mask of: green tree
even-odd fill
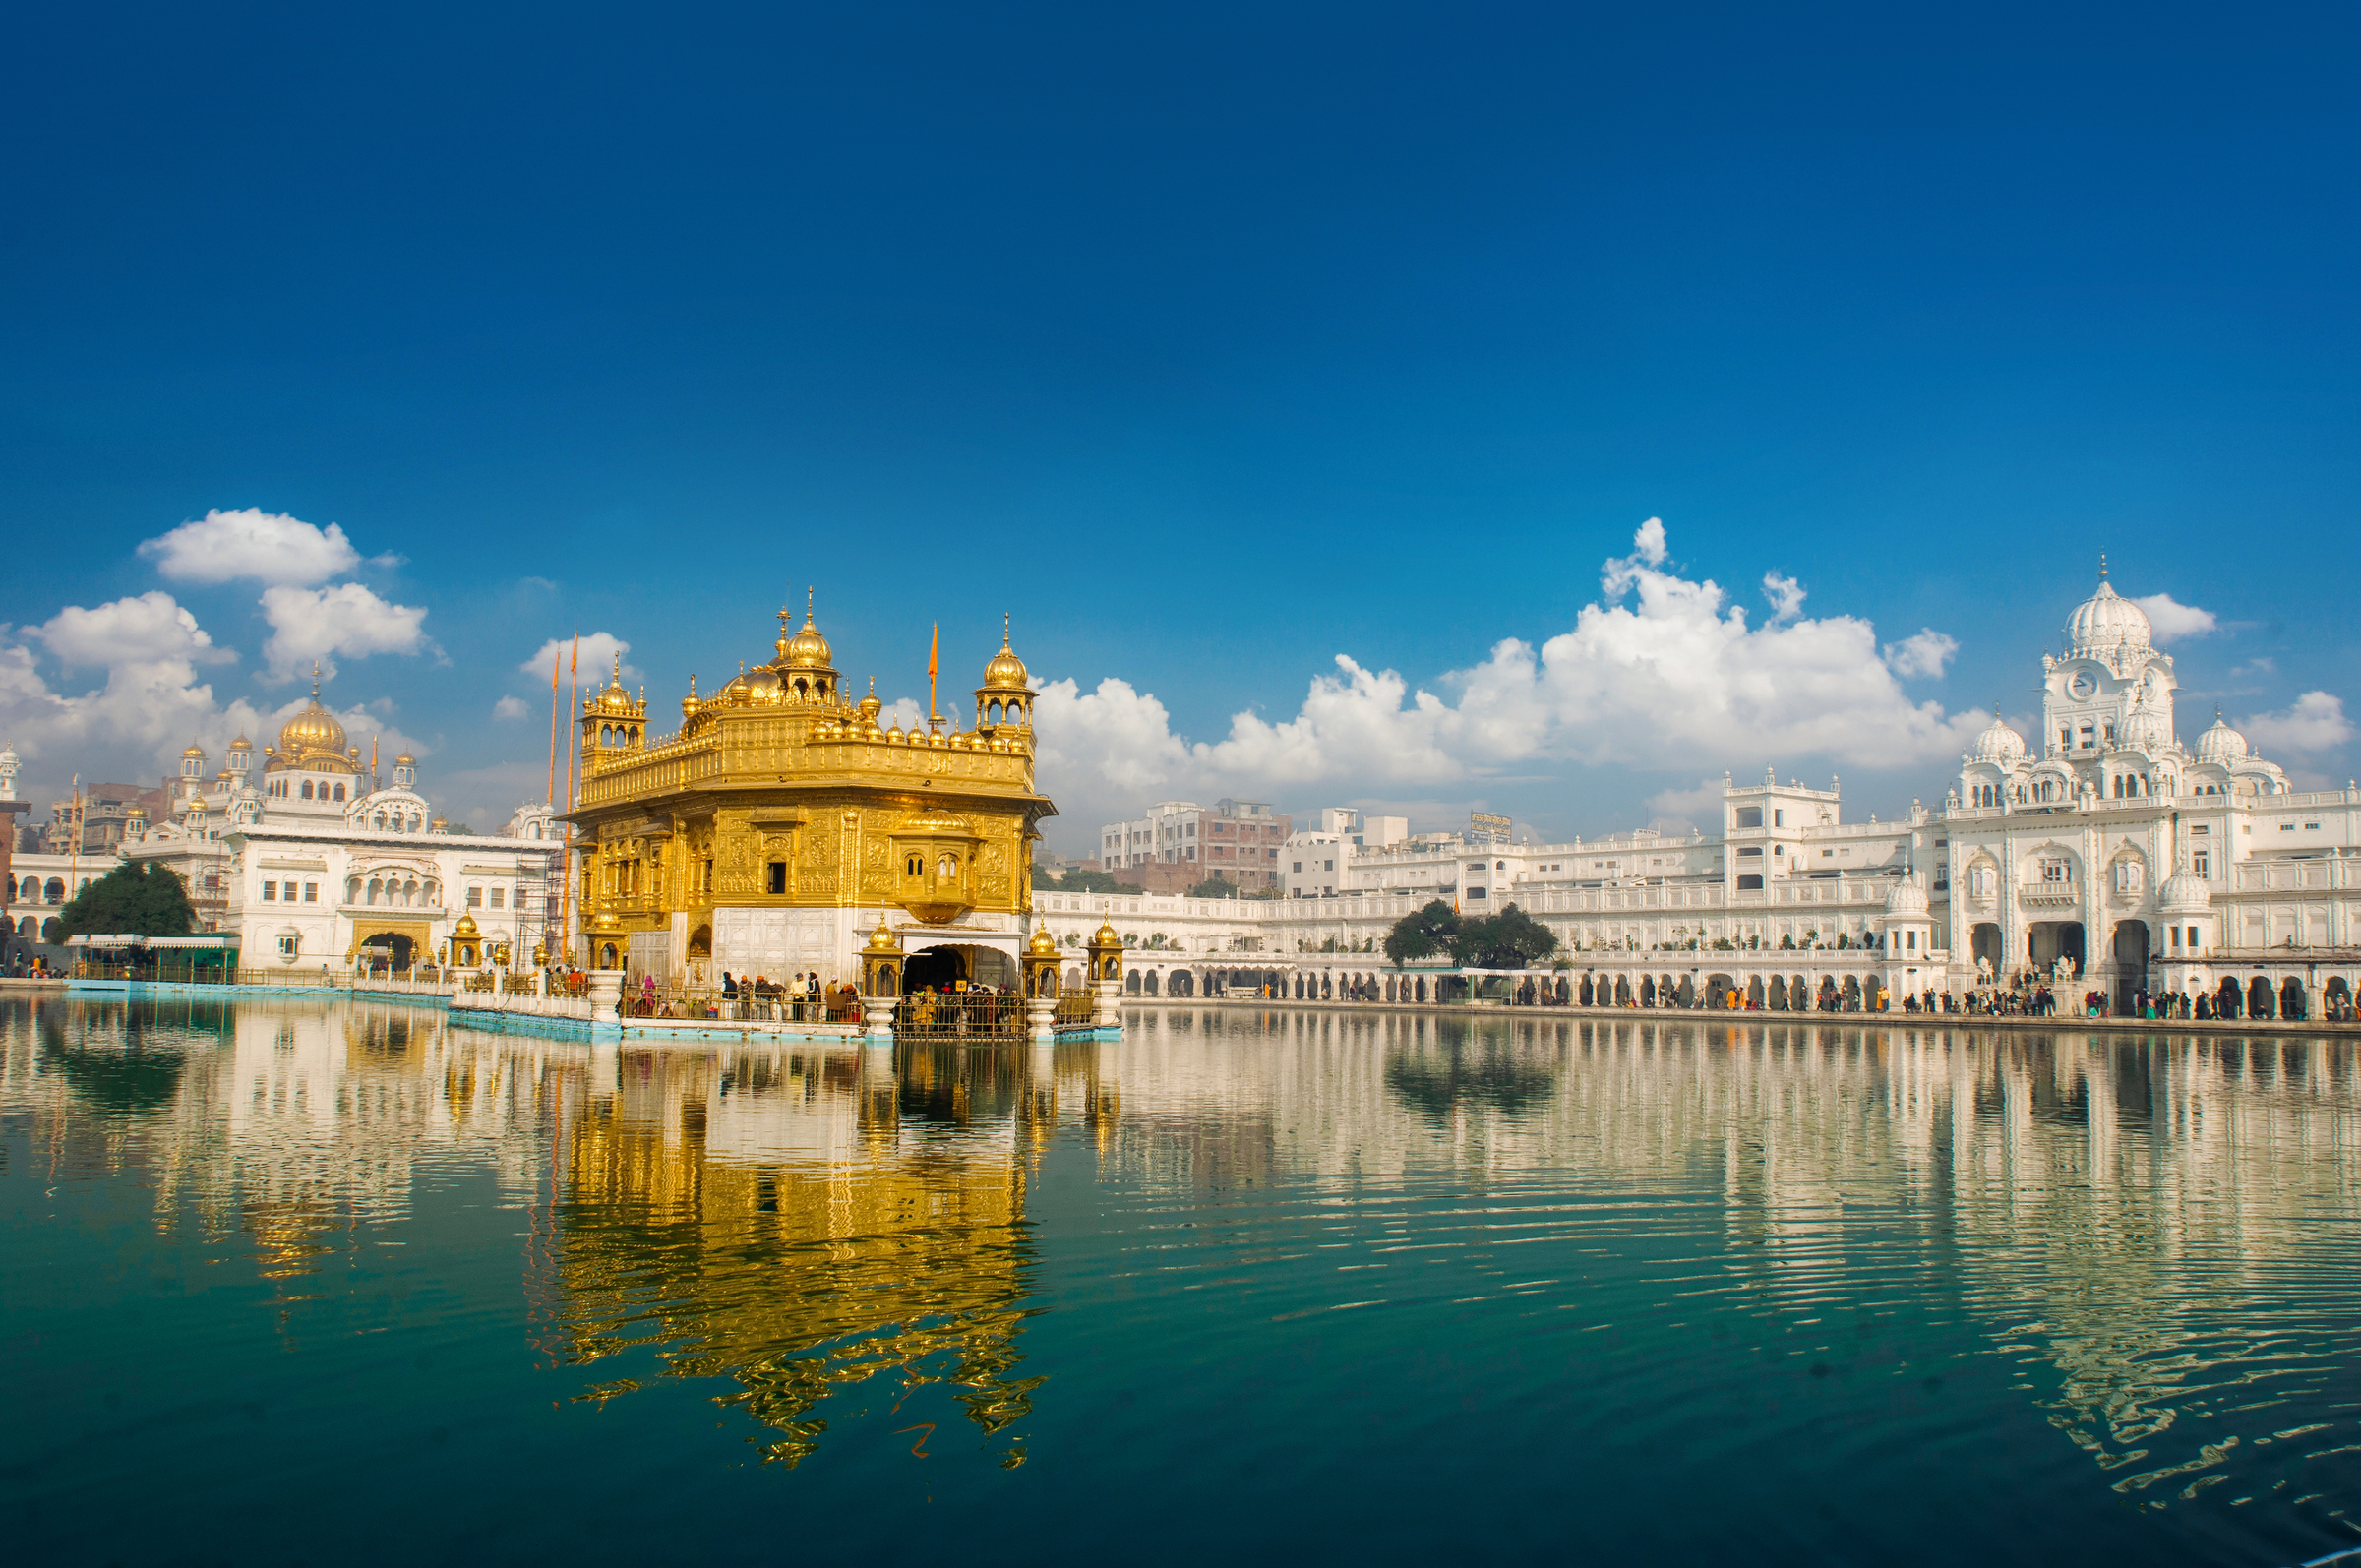
[[[1555,954],[1559,944],[1553,933],[1512,903],[1504,907],[1497,915],[1461,922],[1457,933],[1447,941],[1455,963],[1464,968],[1516,969],[1536,967]]]
[[[132,934],[148,936],[178,936],[190,934],[196,919],[185,885],[178,874],[151,861],[129,861],[89,884],[60,910],[58,920],[64,935]]]
[[[1458,933],[1462,922],[1459,916],[1445,901],[1437,899],[1398,920],[1383,939],[1383,952],[1398,969],[1408,962],[1423,959],[1444,949]]]
[[[1077,868],[1068,870],[1061,878],[1050,878],[1044,871],[1036,867],[1032,885],[1037,888],[1073,893],[1113,893],[1126,890],[1120,887],[1112,874],[1103,871],[1088,871]]]
[[[1239,887],[1227,878],[1217,876],[1210,876],[1191,887],[1185,896],[1198,899],[1215,898],[1237,899],[1239,895]]]

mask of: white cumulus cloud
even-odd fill
[[[0,641],[0,734],[27,761],[24,793],[38,802],[63,791],[72,775],[117,782],[151,782],[176,768],[179,751],[194,740],[218,757],[239,729],[258,736],[264,717],[244,700],[222,705],[197,672],[197,665],[223,657],[201,628],[163,594],[89,609],[73,606],[30,633],[71,668],[103,668],[104,682],[82,692],[55,689],[43,676],[30,640]]]
[[[2241,721],[2238,726],[2260,753],[2315,754],[2340,747],[2352,739],[2355,730],[2343,710],[2341,698],[2322,690],[2304,693],[2285,710],[2256,714]]]
[[[217,583],[245,577],[275,585],[309,585],[351,572],[363,561],[337,523],[320,528],[291,515],[249,508],[231,511],[210,510],[203,518],[187,521],[139,547],[139,555],[156,562],[159,573],[168,579],[200,583]]]
[[[592,632],[579,637],[578,668],[581,682],[594,690],[612,677],[619,660],[623,677],[631,682],[640,678],[641,672],[627,661],[631,643],[604,632]],[[518,666],[519,670],[544,682],[550,679],[554,665],[559,683],[565,684],[575,679],[571,671],[575,659],[575,639],[571,635],[551,638]],[[706,695],[724,683],[712,680],[705,687]]]
[[[334,654],[417,653],[427,646],[422,628],[427,609],[389,603],[362,584],[349,583],[317,589],[281,585],[267,589],[262,598],[264,614],[273,631],[263,651],[272,674],[284,678],[316,660],[333,676]]]
[[[509,721],[524,719],[530,712],[530,706],[522,700],[513,695],[504,695],[494,705],[493,714],[494,720]]]
[[[68,606],[34,632],[60,663],[72,668],[100,669],[125,664],[170,660],[212,663],[231,661],[236,655],[215,647],[191,613],[163,591],[154,590],[91,608]]]
[[[1720,826],[1725,786],[1723,779],[1710,777],[1700,780],[1696,787],[1689,789],[1667,789],[1649,798],[1647,804],[1652,814],[1652,824],[1664,830],[1685,831],[1696,826]]]
[[[1799,581],[1773,570],[1765,573],[1763,580],[1763,592],[1773,608],[1773,622],[1783,622],[1793,619],[1799,614],[1806,594]]]
[[[2153,642],[2161,645],[2183,638],[2205,634],[2217,630],[2217,618],[2213,612],[2179,603],[2167,592],[2132,600],[2146,614],[2150,624]]]
[[[1956,655],[1959,645],[1955,638],[1927,627],[1916,634],[1885,647],[1886,660],[1897,674],[1906,677],[1940,678],[1950,660]]]
[[[1668,572],[1665,529],[1653,517],[1634,534],[1632,553],[1604,564],[1601,599],[1582,608],[1573,627],[1535,645],[1513,636],[1497,643],[1483,662],[1436,683],[1457,693],[1455,701],[1339,653],[1333,673],[1315,674],[1297,713],[1279,721],[1241,711],[1220,740],[1194,743],[1175,734],[1162,701],[1116,677],[1087,690],[1071,679],[1045,684],[1037,705],[1041,781],[1082,830],[1157,798],[1307,791],[1315,786],[1434,785],[1546,763],[1715,767],[1808,756],[1882,768],[1946,759],[1963,750],[1989,716],[1908,699],[1869,622],[1849,616],[1778,620],[1756,628],[1716,583]],[[1949,639],[1929,630],[1896,646],[1920,670]]]

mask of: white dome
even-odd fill
[[[2026,743],[2022,736],[1997,716],[1992,725],[1978,735],[1973,755],[1978,762],[2009,763],[2022,760],[2027,753]]]
[[[2229,727],[2217,712],[2215,723],[2200,735],[2196,744],[2196,754],[2199,761],[2225,765],[2245,759],[2250,754],[2249,744],[2242,734]]]
[[[1929,907],[1927,895],[1917,884],[1914,878],[1907,875],[1890,890],[1884,903],[1888,915],[1923,915]]]
[[[2210,910],[2210,896],[2207,883],[2184,869],[2167,878],[2159,890],[2160,908],[2166,915],[2200,913]]]
[[[2137,605],[2120,597],[2103,577],[2095,593],[2073,613],[2066,628],[2071,655],[2108,654],[2120,649],[2144,650],[2151,646],[2152,629],[2147,616]]]
[[[2161,713],[2152,708],[2142,705],[2134,708],[2123,721],[2120,733],[2122,745],[2154,749],[2168,745],[2172,739],[2170,725]]]

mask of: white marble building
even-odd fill
[[[206,927],[238,935],[243,967],[344,967],[381,955],[398,967],[437,960],[456,932],[477,936],[486,956],[505,945],[517,965],[530,964],[533,946],[547,939],[549,878],[561,850],[553,814],[544,802],[521,805],[499,836],[453,833],[418,789],[415,762],[407,754],[394,759],[387,785],[375,788],[338,721],[320,704],[316,684],[311,703],[283,726],[276,745],[264,748],[260,769],[245,736],[231,743],[224,768],[209,777],[203,749],[189,747],[166,820],[138,824],[122,848],[126,859],[158,861],[183,874]]]
[[[2239,991],[2242,1010],[2318,1009],[2361,985],[2361,790],[2300,792],[2218,717],[2189,745],[2177,739],[2172,659],[2155,648],[2146,615],[2103,580],[2066,625],[2064,653],[2043,656],[2039,746],[1998,721],[1979,737],[1939,809],[1915,805],[1902,821],[1845,821],[1839,785],[1725,780],[1719,830],[1677,838],[1646,831],[1555,845],[1412,842],[1379,849],[1341,845],[1334,895],[1239,902],[1130,895],[1037,894],[1037,918],[1074,948],[1103,917],[1129,940],[1140,987],[1199,995],[1210,981],[1267,975],[1293,995],[1392,978],[1378,945],[1394,920],[1436,897],[1472,914],[1517,904],[1560,936],[1569,997],[1739,993],[1768,1006],[1839,996],[1967,989],[2030,971],[2056,983],[2072,1001],[2093,989],[2122,1001],[2136,991]]]

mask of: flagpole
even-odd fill
[[[930,729],[939,728],[939,715],[938,709],[937,691],[938,660],[939,627],[938,622],[934,627],[931,635],[929,667],[930,693]]]
[[[559,674],[562,661],[553,644],[553,659],[551,693],[548,787],[545,799],[554,810],[556,803],[556,768],[559,713],[558,706]]]
[[[561,935],[565,942],[569,968],[573,954],[571,924],[571,901],[574,882],[574,867],[572,847],[573,825],[569,820],[563,842],[562,859],[564,877],[561,904]],[[569,663],[569,725],[578,711],[578,659],[579,635],[576,631]],[[575,795],[578,747],[575,736],[570,735],[568,742],[568,770],[566,790],[566,809],[571,812]]]

